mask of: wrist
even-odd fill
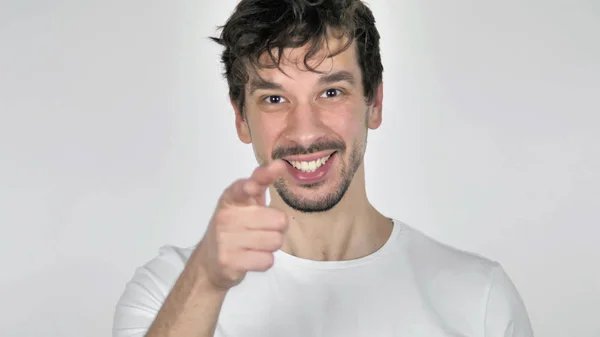
[[[229,290],[219,286],[211,279],[210,275],[201,258],[201,255],[197,249],[191,256],[186,265],[185,270],[190,276],[190,280],[194,289],[202,293],[206,293],[214,295],[217,297],[224,297]]]

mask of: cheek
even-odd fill
[[[252,141],[253,148],[256,154],[261,157],[266,159],[271,157],[271,153],[277,138],[277,126],[264,120],[260,121],[254,119],[249,125]]]
[[[364,111],[359,111],[355,108],[353,109],[349,107],[349,108],[342,111],[338,111],[338,113],[330,119],[330,127],[346,139],[351,139],[359,137],[365,132],[366,127],[365,116]]]

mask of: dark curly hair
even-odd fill
[[[360,0],[241,0],[221,30],[220,36],[210,38],[224,47],[221,58],[224,68],[224,75],[227,81],[231,98],[243,114],[245,93],[244,88],[249,78],[249,65],[255,68],[278,67],[284,49],[308,46],[308,51],[304,57],[304,64],[308,70],[318,72],[312,67],[307,62],[319,52],[331,35],[336,32],[341,34],[337,38],[347,37],[346,44],[339,50],[328,56],[332,57],[346,50],[352,43],[356,42],[358,61],[362,73],[365,101],[370,104],[382,79],[383,67],[381,61],[379,42],[380,38],[372,11]],[[258,59],[266,53],[271,57],[272,65],[261,64]]]

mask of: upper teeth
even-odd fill
[[[307,172],[313,172],[323,165],[330,157],[332,155],[328,155],[328,156],[320,158],[316,160],[308,162],[306,161],[289,161],[292,166],[302,171]]]

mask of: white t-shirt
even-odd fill
[[[398,221],[394,221],[393,233],[381,249],[366,257],[347,261],[315,261],[298,258],[280,251],[276,252],[274,266],[266,272],[249,273],[241,284],[229,290],[223,304],[216,331],[215,337],[529,337],[533,334],[527,313],[519,294],[503,269],[497,262],[447,246]],[[165,246],[160,251],[159,256],[137,270],[117,305],[113,329],[113,337],[142,337],[150,326],[193,250]]]

